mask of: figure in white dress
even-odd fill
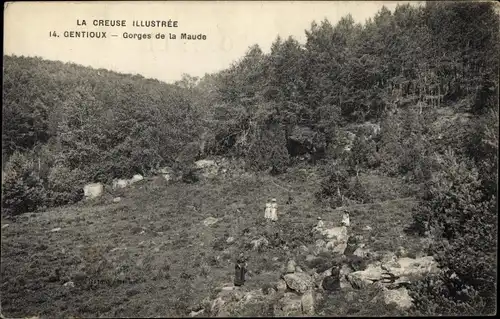
[[[318,216],[317,218],[318,222],[316,226],[312,229],[315,231],[319,231],[320,232],[322,231],[324,227],[324,223],[321,217]]]
[[[344,213],[342,217],[342,220],[341,225],[344,226],[348,227],[350,226],[350,222],[349,213],[346,211],[344,211]]]
[[[275,198],[274,197],[271,201],[270,214],[270,218],[272,221],[276,221],[278,220],[277,211],[278,206]]]
[[[265,215],[265,219],[271,219],[271,204],[270,202],[266,202]]]

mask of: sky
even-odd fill
[[[355,21],[362,23],[368,18],[373,17],[383,5],[393,12],[398,4],[408,3],[408,1],[273,1],[266,2],[254,1],[223,2],[219,1],[126,1],[103,1],[99,2],[17,2],[4,5],[4,55],[38,56],[47,59],[75,63],[96,68],[103,68],[123,73],[140,74],[145,77],[168,82],[179,80],[183,73],[198,76],[222,70],[244,55],[250,45],[257,44],[267,53],[278,34],[283,38],[291,36],[305,44],[305,30],[309,29],[313,20],[319,22],[326,18],[333,23],[350,13]],[[106,38],[69,38],[70,31],[106,33]],[[165,21],[167,27],[134,27],[132,21],[152,21]],[[126,26],[93,26],[94,20],[125,20]],[[191,40],[181,39],[181,33],[206,35],[206,40]],[[151,34],[152,39],[125,38],[125,34]],[[168,20],[177,22],[177,27],[168,27]],[[156,34],[163,34],[166,39],[156,39]],[[177,38],[171,40],[169,34],[175,34]]]

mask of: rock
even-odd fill
[[[299,273],[303,272],[302,268],[298,266],[296,266],[295,271]]]
[[[413,299],[410,296],[407,289],[405,288],[400,288],[396,290],[394,290],[382,289],[383,297],[385,304],[389,305],[391,304],[395,304],[398,308],[402,310],[406,310],[412,307],[413,303]]]
[[[299,316],[302,312],[302,303],[300,297],[293,293],[285,293],[283,297],[279,300],[278,305],[278,309],[275,309],[274,316]]]
[[[49,231],[51,232],[58,232],[62,229],[59,227],[58,228],[54,228]]]
[[[343,254],[347,247],[347,243],[349,238],[347,230],[347,227],[344,226],[340,227],[335,227],[322,230],[322,234],[326,237],[328,241],[326,245],[326,249],[332,251],[336,253]]]
[[[311,255],[307,255],[305,259],[306,262],[310,262],[316,259],[318,257],[314,257],[316,256],[309,254]]]
[[[285,281],[281,279],[281,281],[280,279],[276,285],[277,291],[280,292],[285,292],[287,288],[286,282]]]
[[[365,249],[361,247],[358,247],[353,253],[353,255],[362,258],[367,258],[369,256],[370,252],[368,249]]]
[[[363,230],[366,231],[371,231],[372,229],[372,227],[368,225],[364,227]]]
[[[348,275],[354,271],[346,264],[343,264],[340,270],[340,288],[343,289],[351,287],[351,286],[347,278]]]
[[[134,176],[130,179],[129,184],[133,184],[140,181],[144,180],[144,177],[142,175],[138,174],[134,175],[132,175]]]
[[[234,242],[235,238],[233,237],[229,237],[226,239],[226,243],[230,244]]]
[[[307,274],[303,272],[301,273],[285,274],[284,279],[287,285],[290,289],[300,293],[304,293],[305,292],[309,289],[313,287],[314,284],[312,278]]]
[[[209,226],[214,224],[218,222],[219,220],[217,218],[211,217],[206,218],[203,222],[203,223],[205,226]]]
[[[406,257],[408,256],[408,252],[405,248],[400,246],[397,251],[396,254],[399,257]]]
[[[301,245],[300,248],[301,251],[305,253],[308,253],[309,251],[308,247],[304,245]]]
[[[10,224],[5,224],[0,227],[3,229],[4,229],[8,227],[9,225]]]
[[[286,271],[286,273],[294,273],[296,270],[296,262],[294,260],[290,260],[287,264]]]
[[[252,249],[254,250],[258,250],[259,248],[264,247],[268,245],[269,245],[269,243],[267,239],[263,237],[258,238],[260,239],[252,240],[251,243],[253,245]]]
[[[101,196],[103,192],[104,187],[102,183],[92,183],[84,186],[83,191],[84,189],[84,195],[86,199],[93,199]]]
[[[69,281],[63,284],[64,287],[68,287],[72,288],[76,286],[75,285],[73,281]]]
[[[357,271],[349,274],[348,279],[352,286],[356,288],[363,288],[376,282],[378,282],[384,278],[384,273],[389,273],[400,279],[399,283],[404,283],[408,281],[408,278],[412,278],[416,279],[423,278],[426,274],[439,272],[438,264],[431,255],[425,257],[413,259],[406,257],[381,264],[376,263],[368,265],[366,269],[362,271]],[[394,283],[386,283],[390,285]]]
[[[197,311],[191,311],[189,315],[190,317],[194,317],[196,316],[204,313],[205,309],[201,309]]]
[[[172,175],[167,173],[166,174],[162,174],[163,178],[167,181],[171,181],[172,179]]]
[[[197,169],[209,168],[215,166],[216,166],[216,162],[213,160],[209,160],[203,159],[205,160],[199,160],[194,163]]]
[[[211,313],[217,316],[224,305],[225,304],[224,300],[220,297],[218,297],[212,302],[211,307]]]
[[[130,182],[129,180],[125,179],[114,179],[112,183],[112,189],[114,190],[124,188],[128,186]]]
[[[324,240],[320,239],[319,239],[315,242],[315,246],[314,246],[312,251],[314,255],[317,255],[321,253],[321,252],[326,250],[326,242]]]
[[[301,298],[301,303],[302,313],[308,315],[314,315],[314,295],[312,290],[308,290]]]
[[[117,197],[112,200],[114,201],[112,202],[117,203],[121,201],[121,197]]]

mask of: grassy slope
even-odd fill
[[[167,184],[161,180],[146,181],[122,192],[122,202],[112,204],[110,193],[96,202],[81,203],[40,213],[21,216],[17,221],[1,221],[10,225],[2,230],[1,254],[2,308],[4,315],[11,317],[38,315],[47,316],[110,317],[186,316],[192,308],[214,292],[214,288],[232,282],[235,256],[243,244],[264,234],[266,228],[263,222],[264,204],[271,197],[275,197],[280,205],[280,224],[312,226],[319,215],[338,224],[341,213],[316,203],[312,194],[319,188],[319,169],[298,167],[283,176],[245,175],[193,184]],[[394,199],[372,204],[350,206],[353,235],[363,235],[367,246],[379,250],[395,251],[399,245],[416,249],[419,242],[403,234],[403,228],[409,221],[413,199],[390,194]],[[250,252],[250,269],[254,274],[247,283],[245,289],[255,289],[279,279],[280,269],[289,257],[297,253],[271,247],[264,252]],[[203,226],[202,221],[210,215],[222,219],[210,227]],[[368,176],[370,183],[386,184],[388,178],[380,179],[376,176]],[[233,235],[237,241],[228,245],[224,239]],[[64,282],[75,281],[75,288],[63,287]],[[333,308],[325,310],[327,315],[337,314]],[[290,193],[293,198],[292,204],[285,204]],[[372,231],[362,230],[365,225],[373,227]],[[59,232],[49,232],[56,227],[62,228]],[[246,227],[250,233],[241,235]],[[287,231],[295,231],[292,225]]]

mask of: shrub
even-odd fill
[[[4,215],[17,215],[22,213],[35,211],[46,203],[46,192],[42,182],[36,172],[34,162],[29,155],[16,152],[10,158],[5,169],[5,178],[3,186],[2,203]]]
[[[76,202],[82,199],[84,194],[83,193],[81,175],[80,170],[76,169],[72,171],[69,168],[59,164],[50,169],[47,179],[48,190],[48,203],[52,206],[57,206]]]
[[[426,230],[431,230],[433,235],[437,239],[430,249],[439,264],[457,274],[462,284],[473,288],[486,304],[486,309],[493,309],[495,301],[496,262],[497,210],[496,200],[494,196],[489,198],[483,191],[477,170],[469,161],[457,159],[453,152],[446,152],[441,164],[443,170],[434,177],[428,184],[419,206],[412,212],[416,229],[422,233]],[[451,292],[449,299],[456,302],[455,292]],[[449,285],[446,279],[445,284]]]

